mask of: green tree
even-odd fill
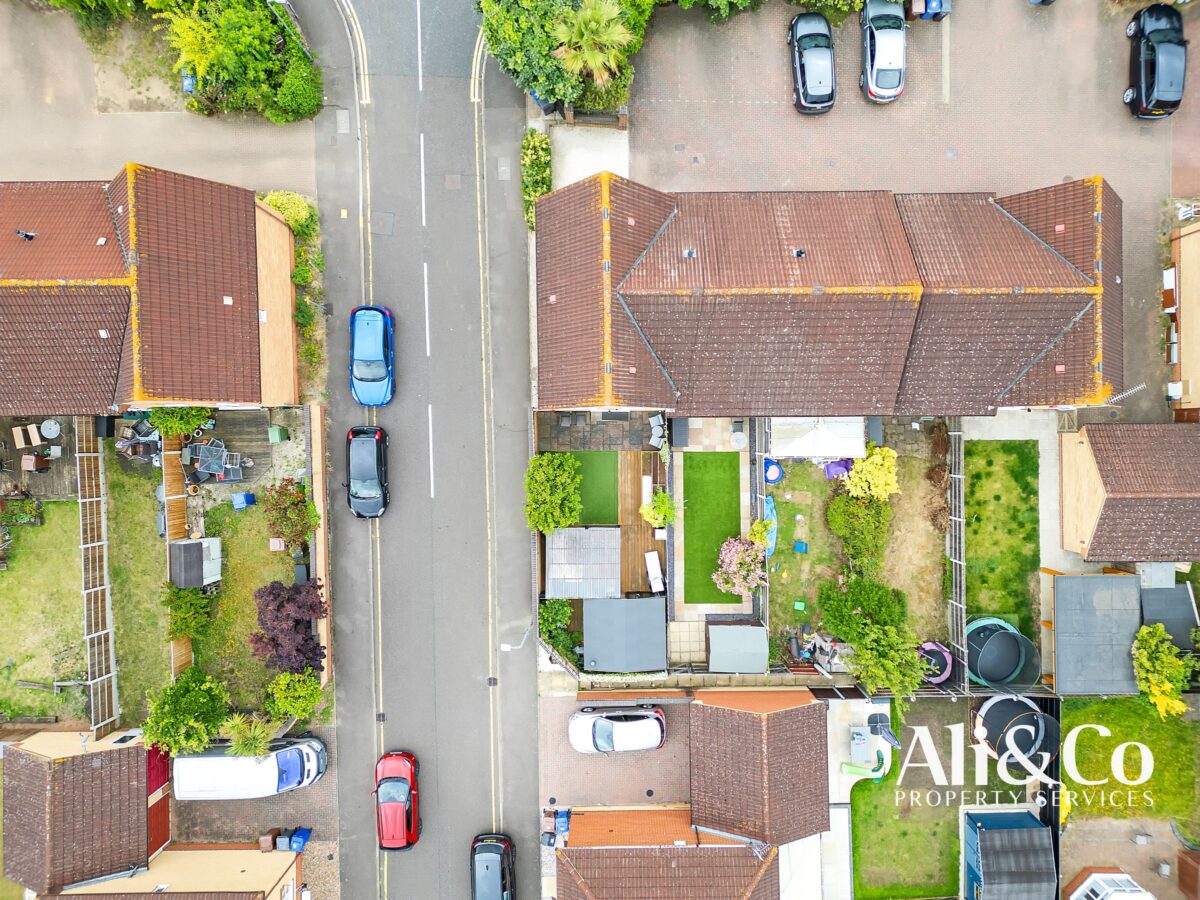
[[[757,546],[765,548],[769,545],[771,527],[772,523],[768,520],[764,519],[758,519],[752,523],[747,535],[748,540]]]
[[[193,666],[184,671],[173,682],[151,697],[149,715],[143,727],[145,744],[163,749],[173,756],[185,753],[198,753],[206,749],[227,718],[230,702],[229,694],[224,685],[201,670]]]
[[[842,539],[842,548],[852,570],[860,574],[872,576],[879,570],[886,547],[893,510],[887,502],[872,498],[856,498],[847,493],[834,495],[828,503],[826,509],[826,520],[831,532]]]
[[[559,44],[554,53],[568,73],[580,77],[589,77],[598,86],[606,85],[626,57],[625,50],[634,40],[633,35],[625,24],[621,7],[615,0],[582,0],[579,7],[565,11],[553,30],[555,39]]]
[[[235,712],[227,718],[222,727],[222,732],[229,741],[226,753],[233,756],[264,757],[269,752],[271,740],[275,729],[268,723],[256,716],[249,716],[240,712]]]
[[[287,122],[311,118],[319,112],[323,104],[323,80],[320,68],[315,65],[297,48],[292,52],[280,86],[275,96],[275,104],[267,109],[266,116],[274,121]]]
[[[172,640],[182,637],[198,637],[206,632],[210,623],[212,610],[212,597],[207,595],[199,588],[181,588],[169,582],[164,585],[163,605],[169,609],[168,638]]]
[[[577,458],[570,454],[549,452],[536,455],[530,460],[525,477],[525,515],[529,528],[548,535],[559,528],[568,527],[577,523],[582,513],[582,498],[580,488],[582,480],[581,464]]]
[[[1142,626],[1137,633],[1131,651],[1134,673],[1138,688],[1155,708],[1161,719],[1182,715],[1187,707],[1181,697],[1198,665],[1193,657],[1183,658],[1162,623]]]
[[[306,668],[303,673],[281,672],[268,684],[264,706],[265,711],[274,721],[285,721],[292,718],[305,721],[312,718],[313,714],[323,697],[323,693],[319,676],[310,668]]]
[[[164,437],[187,434],[191,433],[213,419],[213,409],[204,407],[155,407],[149,411],[149,422]]]
[[[908,611],[904,592],[877,581],[860,577],[853,577],[847,580],[844,591],[835,580],[823,582],[818,589],[818,600],[822,617],[822,627],[836,637],[853,644],[862,637],[866,628],[871,625],[900,627],[906,622]]]
[[[852,14],[860,11],[863,5],[863,0],[790,0],[790,2],[803,6],[806,11],[821,14],[827,19],[833,27],[839,27]]]
[[[855,461],[845,481],[847,493],[851,496],[860,499],[874,499],[886,502],[891,494],[900,492],[897,473],[897,453],[890,448],[877,446],[869,442],[866,457]]]
[[[548,134],[530,127],[525,133],[522,140],[521,157],[521,179],[523,210],[526,223],[531,230],[535,229],[536,219],[536,204],[538,199],[552,190],[552,175],[551,142]]]
[[[580,95],[581,79],[567,72],[553,53],[558,45],[553,35],[553,25],[570,7],[569,0],[477,0],[477,8],[482,15],[482,28],[489,51],[499,65],[523,91],[536,93],[539,98],[550,103],[572,102]]]
[[[216,25],[202,15],[200,0],[195,0],[190,9],[178,8],[165,10],[155,16],[164,22],[166,42],[178,53],[174,67],[175,71],[190,70],[199,80],[206,80],[214,73],[219,47],[219,37]]]
[[[680,8],[689,9],[695,7],[702,7],[706,9],[706,16],[710,22],[721,23],[727,21],[735,14],[741,11],[758,9],[762,4],[763,0],[679,0]]]
[[[886,690],[893,695],[897,718],[902,724],[904,713],[908,706],[907,700],[921,685],[928,669],[927,662],[917,653],[917,640],[906,626],[880,625],[872,623],[863,627],[857,641],[852,643],[854,652],[845,659],[850,673],[868,694]]]

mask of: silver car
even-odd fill
[[[661,708],[649,705],[630,707],[584,707],[572,715],[568,723],[568,740],[575,751],[588,754],[648,750],[658,749],[664,744],[666,737],[665,714]]]
[[[812,13],[803,13],[795,16],[790,22],[787,42],[790,48],[794,89],[793,102],[799,113],[816,114],[825,112],[833,107],[835,99],[835,68],[831,29],[828,21],[823,15]]]
[[[905,79],[905,23],[902,4],[883,0],[866,0],[861,15],[863,58],[863,71],[860,77],[860,86],[869,100],[878,103],[889,103],[899,98],[903,92]]]

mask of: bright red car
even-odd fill
[[[376,767],[376,785],[377,829],[380,848],[388,850],[407,850],[417,843],[421,832],[418,785],[419,763],[415,755],[407,751],[391,751],[380,757]]]

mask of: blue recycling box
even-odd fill
[[[290,845],[290,850],[294,852],[303,852],[311,836],[311,828],[305,827],[301,827],[296,829],[291,838]]]

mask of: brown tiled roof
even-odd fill
[[[568,848],[557,851],[557,897],[561,900],[737,900],[774,900],[779,897],[778,851],[771,847],[760,860],[749,847],[620,848]]]
[[[692,828],[690,807],[683,806],[675,809],[654,808],[573,810],[570,822],[570,846],[574,848],[587,847],[672,847],[681,842],[691,845],[731,845],[740,846],[745,842]]]
[[[768,714],[707,704],[698,697],[691,710],[691,797],[694,825],[778,845],[793,841],[829,830],[829,813],[826,705],[818,701]]]
[[[1106,496],[1085,557],[1090,560],[1140,561],[1192,561],[1200,558],[1200,465],[1200,423],[1169,424],[1101,424],[1084,427]]]
[[[17,182],[0,184],[0,284],[16,280],[95,280],[121,278],[127,275],[114,225],[108,211],[103,182]],[[15,234],[17,229],[37,234],[33,240],[26,240]]]
[[[931,193],[927,194],[897,194],[895,200],[923,283],[928,291],[975,290],[997,293],[1012,289],[1081,288],[1091,287],[1091,280],[993,201],[990,195],[981,193]]]
[[[171,891],[166,896],[171,900],[263,900],[265,891],[227,892],[197,892],[193,891],[179,892]],[[163,897],[163,893],[144,892],[140,893],[99,894],[93,893],[82,895],[73,893],[68,895],[56,894],[47,896],[78,898],[85,895],[88,900],[156,900]]]
[[[0,287],[0,310],[4,325],[0,331],[0,407],[5,415],[39,415],[60,414],[93,415],[106,413],[113,400],[129,308],[129,292],[125,286]]]
[[[139,866],[147,863],[147,764],[145,747],[127,747],[54,760],[47,759],[14,746],[5,750],[3,771],[4,873],[7,878],[42,894],[56,892],[71,884]]]

